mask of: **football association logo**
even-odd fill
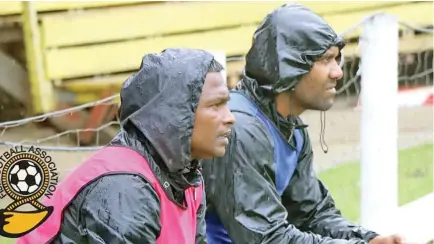
[[[58,178],[57,168],[52,158],[46,152],[37,147],[32,146],[26,149],[21,146],[16,147],[11,148],[0,156],[0,175],[1,179],[0,198],[3,199],[7,196],[13,200],[10,204],[5,207],[0,205],[0,235],[5,237],[14,238],[21,237],[36,228],[46,220],[52,213],[53,207],[49,206],[45,206],[37,200],[44,196],[50,198],[56,189]],[[19,210],[20,206],[29,205],[35,210],[29,211]]]

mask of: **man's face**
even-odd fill
[[[342,78],[343,72],[339,64],[341,56],[338,47],[330,47],[322,57],[315,62],[310,72],[302,77],[300,81],[293,91],[294,95],[293,97],[297,105],[298,105],[304,109],[326,111],[332,107],[336,93],[336,89],[335,88],[338,80]]]
[[[224,155],[229,142],[228,137],[230,133],[232,125],[235,123],[235,118],[228,108],[227,103],[229,99],[229,92],[222,75],[216,72],[207,74],[195,115],[195,121],[191,144],[192,156],[197,159],[201,159],[215,157],[220,157]]]

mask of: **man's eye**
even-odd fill
[[[217,108],[222,106],[226,103],[224,102],[218,102],[220,103],[215,103],[213,106]]]

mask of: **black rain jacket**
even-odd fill
[[[207,72],[214,57],[210,54],[201,50],[167,49],[160,54],[145,55],[139,71],[125,82],[121,91],[121,99],[120,118],[123,124],[119,133],[110,144],[133,148],[148,160],[153,171],[161,183],[167,181],[172,186],[166,189],[167,195],[176,203],[182,204],[185,189],[200,185],[203,176],[198,172],[199,162],[191,160],[190,147],[196,109]],[[60,231],[53,243],[155,243],[160,233],[160,201],[153,187],[141,177],[128,174],[117,174],[102,177],[85,187],[76,197],[65,211]],[[196,243],[206,243],[204,215],[205,203],[203,202],[197,216],[196,238]]]
[[[347,220],[336,207],[331,194],[315,174],[313,166],[313,153],[307,130],[303,129],[304,143],[295,172],[280,198],[277,192],[275,183],[276,175],[273,159],[273,143],[272,136],[256,117],[233,110],[236,121],[226,154],[221,158],[216,158],[203,163],[203,173],[207,196],[207,211],[217,213],[234,244],[240,244],[317,244],[366,243],[377,235],[377,234]],[[250,98],[276,126],[288,141],[293,129],[305,127],[299,117],[284,118],[277,113],[273,95],[290,89],[295,86],[299,77],[309,72],[313,62],[332,46],[343,48],[344,43],[323,19],[301,5],[285,5],[267,15],[254,34],[253,44],[247,55],[244,76],[235,89]]]

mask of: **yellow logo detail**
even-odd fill
[[[4,153],[0,157],[0,175],[1,179],[0,198],[2,199],[8,196],[13,200],[9,205],[4,208],[0,209],[0,235],[9,238],[18,238],[28,233],[36,228],[44,222],[51,214],[53,210],[53,206],[44,206],[37,200],[44,195],[49,199],[55,190],[58,180],[57,168],[51,157],[45,151],[33,146],[27,149],[21,146],[17,146]],[[30,205],[35,210],[29,211],[25,211],[18,209],[25,205]]]

